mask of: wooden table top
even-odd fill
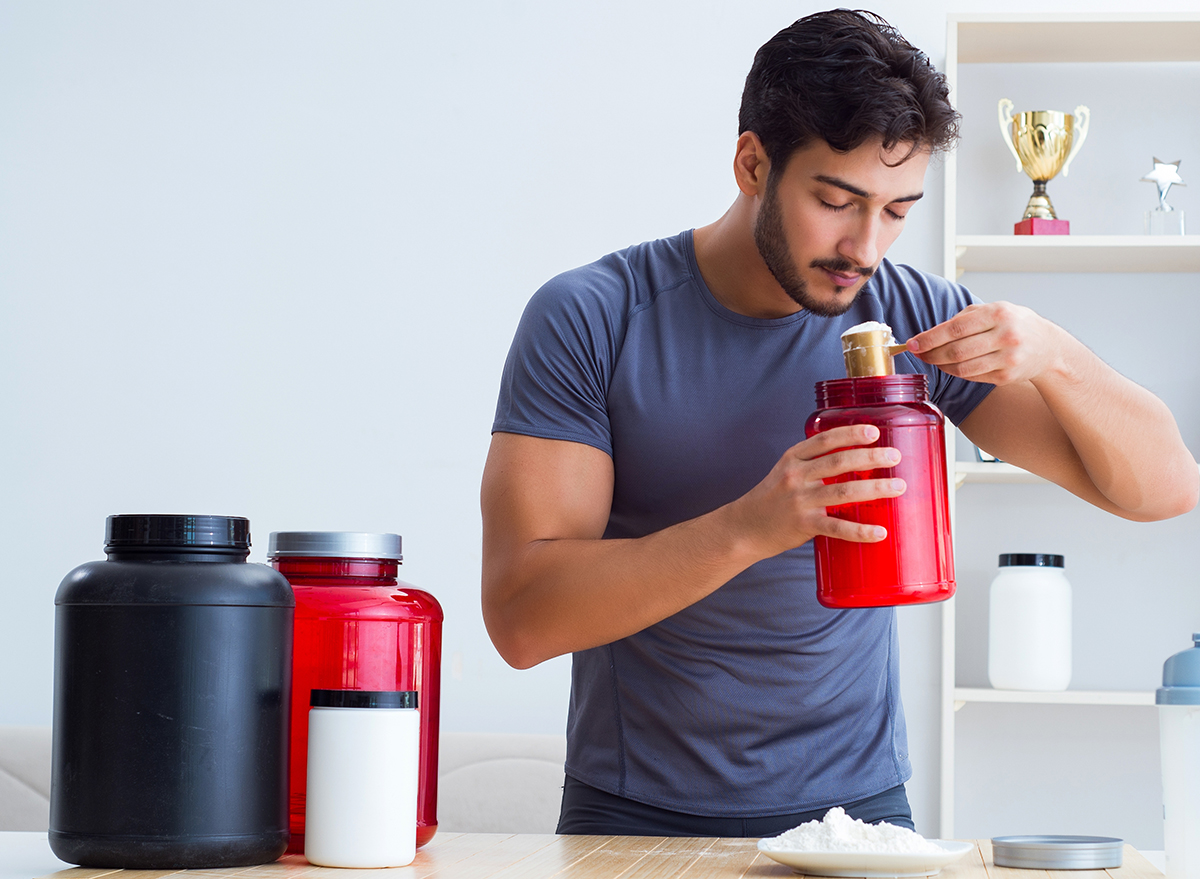
[[[337,869],[312,866],[300,855],[289,855],[273,863],[253,867],[183,871],[119,871],[91,868],[70,868],[41,879],[159,879],[170,876],[193,876],[211,879],[263,879],[382,879],[384,875],[402,879],[593,879],[667,879],[741,879],[745,877],[789,877],[797,874],[756,850],[757,839],[718,838],[578,836],[440,833],[418,852],[411,866],[387,869]],[[1096,871],[1017,870],[993,865],[990,840],[976,840],[976,851],[942,869],[941,879],[1160,879],[1164,875],[1133,848],[1125,845],[1122,868]]]

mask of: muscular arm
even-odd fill
[[[1149,522],[1185,513],[1195,507],[1200,489],[1200,470],[1182,440],[1173,416],[1160,399],[1117,373],[1065,331],[1031,311],[1005,302],[971,306],[949,321],[910,339],[910,350],[950,374],[998,385],[961,425],[964,435],[997,457],[1045,477],[1095,505],[1127,519]]]
[[[612,461],[607,454],[588,445],[502,433],[494,434],[482,481],[483,547],[482,601],[485,624],[500,654],[512,665],[523,669],[555,656],[608,643],[637,632],[693,604],[754,563],[805,542],[817,533],[863,542],[883,539],[872,527],[826,516],[825,506],[900,495],[902,480],[865,480],[825,485],[823,479],[842,473],[886,468],[895,464],[894,449],[860,447],[879,438],[874,426],[857,426],[828,431],[789,449],[762,482],[746,495],[707,514],[637,539],[601,539],[609,516],[613,489]]]

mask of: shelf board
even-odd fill
[[[1100,272],[1200,272],[1200,235],[1164,236],[1086,235],[1070,236],[960,235],[956,239],[956,263],[960,272],[1070,272],[1077,273]]]
[[[1053,484],[1047,479],[1011,464],[999,462],[954,461],[954,480],[956,489],[966,484]]]
[[[955,461],[955,488],[968,483],[995,484],[1034,484],[1049,483],[1044,478],[1011,464],[1000,462],[981,462]]]
[[[1155,691],[1097,691],[1071,690],[1051,692],[1006,690],[986,688],[969,688],[955,687],[954,691],[955,711],[970,702],[1045,704],[1151,706],[1155,705]]]
[[[1148,13],[952,14],[948,17],[952,25],[957,24],[957,63],[1122,62],[1159,62],[1200,61],[1200,15],[1188,12]]]

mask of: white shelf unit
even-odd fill
[[[946,75],[955,101],[960,64],[988,63],[1200,61],[1200,12],[1154,14],[987,13],[947,15]],[[1170,238],[1120,235],[1066,236],[960,235],[957,230],[957,159],[953,153],[945,157],[944,276],[955,280],[965,272],[1200,272],[1200,234]],[[940,838],[954,838],[955,778],[955,712],[971,702],[1079,705],[1153,706],[1154,692],[1098,691],[1030,692],[958,687],[956,683],[955,600],[950,598],[941,608],[942,628]],[[949,461],[957,489],[969,484],[1020,484],[1045,482],[1038,477],[1009,464]],[[952,531],[958,528],[954,491],[951,496]],[[953,460],[953,441],[947,455]]]
[[[984,688],[968,688],[956,687],[953,692],[955,711],[961,708],[968,702],[1043,704],[1122,705],[1144,705],[1153,706],[1155,702],[1155,693],[1151,691],[1095,691],[1073,690],[1054,692],[1003,690]]]
[[[1000,462],[974,462],[956,461],[953,465],[956,489],[968,483],[985,484],[1029,484],[1046,483],[1045,479],[1013,465]],[[953,425],[949,424],[947,430],[953,430]]]
[[[954,96],[959,65],[972,63],[1200,61],[1200,13],[1046,14],[949,14],[945,72]],[[1185,235],[1175,239],[1124,235],[1066,236],[957,235],[957,161],[953,152],[945,159],[944,276],[953,280],[965,271],[1012,272],[1200,272],[1200,235]]]
[[[1200,272],[1200,235],[1189,235],[1172,238],[1144,236],[1100,235],[1080,236],[959,235],[955,240],[955,277],[967,271],[986,272],[1065,272],[1075,273],[1096,272]]]

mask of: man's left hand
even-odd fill
[[[1066,331],[1027,308],[1004,302],[971,305],[949,320],[911,338],[906,347],[920,359],[953,376],[998,386],[959,424],[964,434],[982,449],[1060,485],[1098,507],[1135,521],[1152,521],[1182,514],[1194,508],[1200,495],[1200,473],[1167,406],[1153,394],[1117,373]]]
[[[951,375],[979,382],[1003,385],[1035,380],[1052,367],[1059,347],[1056,338],[1063,330],[1029,309],[1006,302],[970,305],[949,320],[910,338],[907,343],[908,350],[924,361]]]

